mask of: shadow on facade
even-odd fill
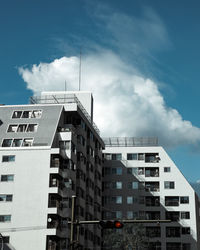
[[[103,192],[103,205],[106,209],[103,214],[103,219],[130,219],[153,220],[171,220],[171,223],[147,223],[143,224],[146,236],[148,240],[146,247],[140,247],[138,244],[138,249],[159,250],[197,250],[197,241],[193,238],[194,232],[190,228],[187,222],[190,218],[191,215],[187,207],[188,202],[187,197],[169,196],[160,197],[159,167],[141,167],[137,168],[129,167],[128,161],[124,160],[124,161],[111,160],[107,161],[105,160]],[[185,203],[185,212],[178,211],[179,203]],[[108,248],[114,250],[117,248]]]

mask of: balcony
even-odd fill
[[[148,196],[150,197],[145,197],[145,205],[151,207],[149,206],[156,207],[160,206],[160,197],[154,197]]]
[[[148,163],[159,163],[160,159],[159,155],[157,154],[159,153],[146,153],[145,156],[145,162]]]
[[[159,192],[159,182],[145,182],[145,191],[148,192]]]
[[[145,168],[145,177],[159,177],[159,168]]]
[[[179,206],[179,197],[177,196],[178,197],[174,196],[166,196],[165,199],[165,206]]]

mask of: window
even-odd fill
[[[122,175],[122,168],[112,168],[112,174]]]
[[[31,117],[32,118],[41,118],[42,112],[42,110],[33,110]]]
[[[127,160],[137,160],[138,158],[138,157],[137,153],[128,153],[127,156]]]
[[[164,188],[167,189],[174,189],[175,187],[175,183],[174,182],[166,181],[164,183]]]
[[[4,139],[2,145],[2,147],[11,147],[12,141],[12,139]]]
[[[116,211],[116,218],[121,219],[122,217],[122,212],[120,211]]]
[[[165,206],[179,206],[179,197],[177,196],[166,196],[165,199]]]
[[[166,227],[166,237],[180,237],[180,227]]]
[[[132,189],[138,189],[138,182],[132,182]]]
[[[22,118],[31,118],[32,111],[23,111]]]
[[[190,219],[190,212],[181,212],[181,219]]]
[[[12,145],[12,147],[20,147],[22,143],[22,139],[14,139]]]
[[[10,222],[11,220],[11,215],[0,215],[0,222]]]
[[[144,153],[139,153],[138,156],[138,160],[144,160]]]
[[[0,194],[0,202],[4,201],[2,202],[8,202],[12,201],[12,195]]]
[[[122,189],[122,182],[115,182],[115,188],[118,189]]]
[[[18,125],[9,125],[7,132],[16,132],[17,130]]]
[[[182,234],[190,234],[190,227],[182,227]]]
[[[131,196],[127,196],[127,204],[133,204],[133,197]]]
[[[122,204],[122,196],[116,196],[115,199],[115,203],[118,204]]]
[[[155,227],[151,226],[153,227],[146,227],[146,236],[149,237],[153,238],[154,237],[161,237],[161,228],[159,227]]]
[[[1,181],[3,182],[14,181],[14,175],[1,175]]]
[[[14,162],[15,160],[15,155],[6,155],[2,156],[2,162]]]
[[[22,111],[14,111],[12,117],[13,118],[20,118],[22,114]]]
[[[183,243],[182,246],[182,250],[191,250],[191,248],[190,243]]]
[[[128,189],[138,189],[138,182],[128,182]]]
[[[22,146],[32,146],[33,140],[33,138],[26,138],[28,139],[24,139],[23,142]]]
[[[164,172],[171,172],[171,168],[169,167],[164,167]]]
[[[27,124],[20,124],[18,127],[17,132],[25,132],[27,127]]]
[[[112,154],[112,160],[121,160],[122,159],[122,155],[120,154]]]
[[[127,219],[133,219],[133,211],[127,211]]]
[[[189,197],[187,196],[183,196],[185,197],[180,197],[180,203],[183,204],[188,204],[189,202]]]

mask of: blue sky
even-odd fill
[[[96,93],[102,92],[109,88],[113,91],[107,96],[109,99],[110,111],[115,112],[117,106],[118,118],[124,119],[126,124],[132,124],[132,130],[122,124],[117,124],[113,135],[139,136],[144,135],[158,135],[172,158],[189,181],[196,181],[200,179],[200,170],[199,166],[200,158],[200,139],[195,140],[199,135],[200,120],[199,111],[200,101],[199,97],[200,89],[199,81],[200,35],[199,25],[200,21],[200,2],[195,0],[170,1],[151,0],[153,1],[129,0],[122,1],[118,0],[85,1],[63,0],[56,1],[50,0],[22,0],[14,1],[9,0],[0,2],[0,53],[1,57],[0,66],[0,80],[1,86],[0,103],[9,104],[20,104],[27,103],[30,96],[41,90],[63,90],[64,82],[63,74],[67,74],[70,89],[76,89],[74,79],[69,77],[78,63],[78,57],[81,46],[83,55],[83,67],[87,73],[85,80],[89,83],[91,78],[96,85],[83,83],[83,87]],[[132,115],[135,109],[131,108],[121,117],[122,108],[115,105],[119,99],[126,108],[135,105],[142,115]],[[96,94],[98,112],[97,123],[102,128],[100,116],[106,110],[98,106],[104,101],[102,96]],[[55,80],[55,84],[48,82],[44,85],[43,81],[51,79],[52,74],[62,74]],[[102,76],[97,80],[89,71],[89,69]],[[158,121],[162,107],[166,115],[160,118],[163,122]],[[62,73],[55,72],[56,65],[61,65]],[[137,81],[137,84],[124,84],[126,82]],[[109,135],[109,129],[104,130],[105,135]],[[129,94],[134,87],[134,95]],[[145,124],[142,128],[138,128],[140,124]],[[110,83],[103,86],[103,81]],[[66,73],[63,65],[68,67]],[[127,117],[133,116],[132,121]],[[171,118],[173,122],[168,124]],[[117,118],[112,117],[114,122]],[[32,66],[35,65],[35,72]],[[128,98],[133,99],[127,102]],[[189,125],[183,122],[188,121]],[[127,129],[127,133],[122,131]],[[157,105],[160,109],[156,110]]]

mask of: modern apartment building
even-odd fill
[[[59,250],[69,249],[69,243],[70,231],[67,223],[71,216],[71,196],[76,194],[76,213],[77,219],[84,220],[101,219],[102,161],[102,150],[105,146],[93,121],[93,99],[90,92],[44,92],[38,97],[32,97],[30,105],[0,105],[0,232],[3,236],[4,243],[11,249],[24,250]],[[99,249],[101,242],[101,229],[95,225],[89,225],[80,227],[79,234],[79,249]]]
[[[105,146],[104,154],[105,160],[103,174],[103,205],[106,211],[103,213],[104,219],[122,219],[164,220],[168,219],[172,221],[169,223],[153,224],[143,223],[147,239],[148,250],[196,250],[200,249],[199,240],[199,201],[193,189],[162,147],[158,146],[157,138],[104,138]]]

